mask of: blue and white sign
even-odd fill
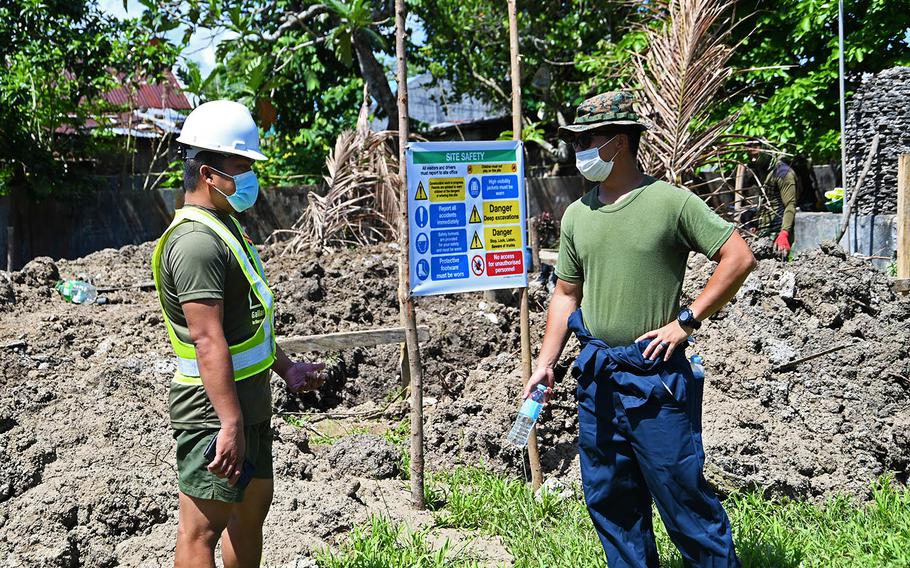
[[[522,143],[516,141],[476,142],[410,143],[407,150],[408,212],[410,227],[410,286],[412,295],[421,296],[527,286],[527,250],[525,181]]]

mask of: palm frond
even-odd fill
[[[729,45],[734,0],[664,0],[665,25],[658,27],[645,26],[640,29],[648,36],[649,50],[635,56],[633,63],[636,82],[640,85],[639,111],[651,121],[652,127],[642,146],[640,158],[647,171],[676,185],[686,185],[692,181],[697,168],[733,151],[725,135],[738,116],[734,115],[711,121],[711,112],[724,100],[723,87],[734,71],[727,65],[736,46]]]

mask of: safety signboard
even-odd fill
[[[433,142],[409,144],[407,153],[408,209],[410,228],[410,286],[412,294],[419,296],[527,286],[527,263],[525,250],[527,246],[523,151],[521,141],[499,142]]]

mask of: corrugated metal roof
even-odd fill
[[[175,77],[170,71],[166,71],[161,82],[150,84],[144,79],[140,81],[138,87],[131,84],[127,84],[103,95],[104,99],[109,103],[121,105],[129,105],[134,108],[149,108],[183,110],[191,110],[193,107],[183,93]],[[118,79],[124,80],[124,74],[118,74]]]

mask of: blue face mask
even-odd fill
[[[242,212],[252,207],[258,198],[259,188],[258,180],[255,173],[251,170],[235,176],[229,175],[214,168],[211,168],[216,172],[221,175],[234,181],[235,185],[235,192],[231,195],[227,195],[217,188],[213,186],[217,192],[225,197],[231,207],[238,213]]]

